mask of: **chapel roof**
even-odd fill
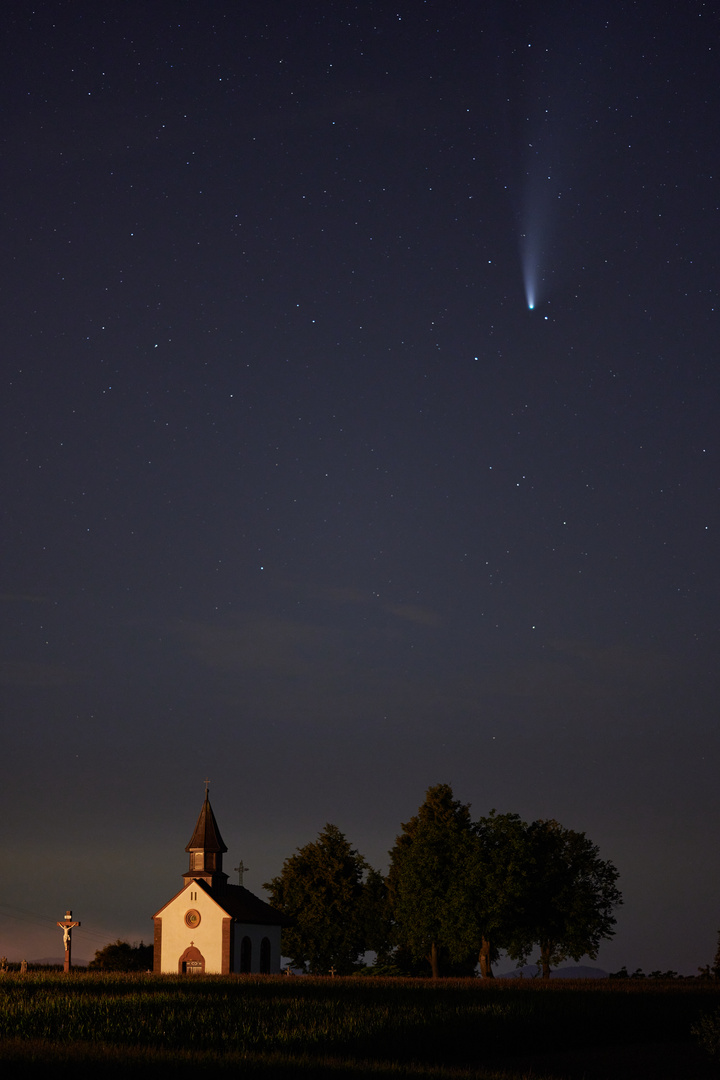
[[[269,925],[292,926],[295,922],[283,913],[274,908],[242,886],[236,885],[228,885],[220,892],[212,894],[225,911],[237,922]]]
[[[287,927],[295,925],[295,920],[269,905],[242,886],[226,885],[219,889],[214,888],[202,880],[197,880],[183,886],[152,918],[158,918],[180,896],[190,888],[201,889],[210,896],[221,909],[237,923]]]
[[[206,791],[205,799],[193,835],[185,850],[188,852],[199,849],[208,852],[226,852],[227,848],[224,844],[213,812],[209,800],[209,791]]]

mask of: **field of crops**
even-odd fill
[[[326,979],[244,976],[190,978],[76,973],[0,975],[0,1061],[22,1064],[23,1075],[65,1064],[82,1075],[145,1071],[154,1075],[189,1075],[199,1070],[245,1077],[307,1077],[374,1076],[519,1080],[526,1076],[613,1077],[696,1078],[717,1077],[717,1067],[705,1058],[690,1030],[700,1017],[720,1008],[719,985],[677,981],[669,983],[592,981],[540,983],[533,981]]]

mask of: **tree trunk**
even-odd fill
[[[550,960],[552,948],[551,943],[547,942],[541,944],[541,956],[542,978],[544,980],[550,980]]]
[[[428,958],[430,962],[432,971],[432,978],[437,980],[440,976],[439,968],[438,951],[437,945],[434,941],[431,945],[431,950]]]
[[[490,956],[491,945],[489,940],[483,937],[480,950],[479,957],[480,970],[482,978],[494,978]]]

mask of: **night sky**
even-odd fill
[[[62,955],[57,919],[73,908],[77,959],[118,937],[151,940],[151,915],[178,890],[207,777],[231,872],[242,857],[253,892],[330,821],[381,871],[396,835],[435,783],[449,783],[477,818],[494,808],[584,831],[618,867],[624,900],[614,941],[600,948],[599,966],[694,971],[713,959],[720,924],[719,519],[720,16],[714,3],[359,2],[39,2],[7,2],[2,50],[2,605],[2,818],[6,834],[0,952],[12,959]]]

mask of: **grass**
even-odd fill
[[[206,1071],[241,1077],[339,1077],[370,1076],[512,1080],[533,1076],[605,1076],[596,1070],[603,1057],[608,1058],[608,1076],[671,1076],[667,1063],[677,1055],[681,1078],[712,1076],[690,1030],[720,1003],[720,986],[687,982],[642,984],[638,981],[519,981],[290,978],[266,976],[184,977],[176,976],[30,973],[0,975],[0,1060],[39,1073],[65,1063],[77,1073],[141,1071],[177,1076]],[[633,1060],[664,1046],[660,1062],[648,1070],[622,1073],[622,1059]]]

